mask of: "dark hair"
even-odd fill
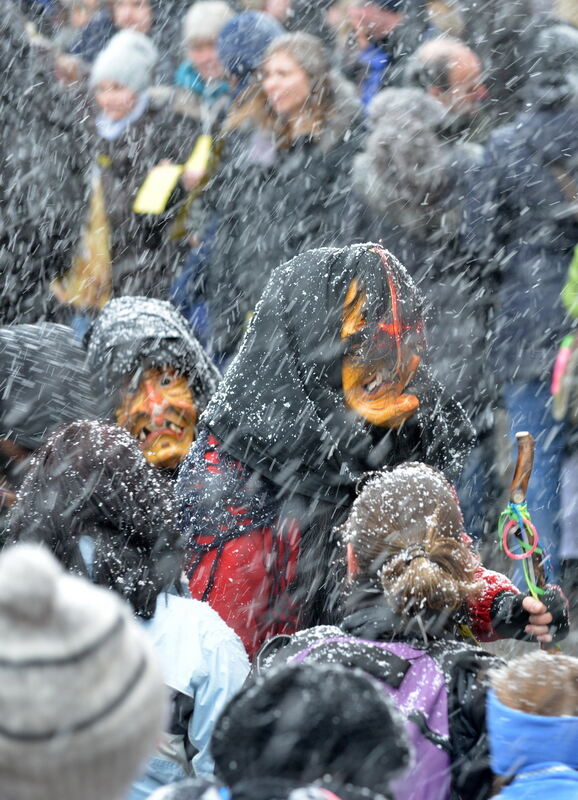
[[[343,538],[351,544],[360,570],[360,581],[380,586],[393,609],[403,614],[414,614],[417,609],[458,610],[467,598],[478,592],[479,586],[474,579],[475,566],[465,538],[463,519],[454,491],[441,472],[422,463],[413,462],[401,465],[390,471],[378,473],[365,484],[342,530]]]
[[[67,569],[87,576],[95,583],[115,590],[129,601],[138,617],[149,618],[155,613],[157,595],[177,580],[181,567],[182,548],[172,496],[172,484],[146,461],[136,442],[128,432],[115,425],[84,421],[69,425],[56,433],[36,452],[9,517],[8,541],[41,541],[55,554]],[[87,563],[82,553],[83,537],[89,537],[95,553]]]
[[[224,710],[215,727],[211,745],[216,775],[230,786],[253,779],[278,778],[309,783],[328,775],[337,785],[349,784],[387,793],[389,781],[409,763],[409,750],[403,726],[397,719],[391,703],[378,684],[361,671],[334,664],[286,665],[271,671],[234,697]]]

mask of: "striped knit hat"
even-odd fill
[[[0,554],[0,787],[3,800],[121,800],[143,760],[151,753],[161,734],[165,705],[162,676],[145,634],[117,595],[64,572],[51,554],[37,545],[16,545]]]

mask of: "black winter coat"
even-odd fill
[[[578,143],[575,132],[578,128],[578,109],[557,107],[520,114],[512,124],[497,129],[488,140],[479,177],[467,198],[465,229],[473,255],[487,265],[495,264],[499,270],[500,288],[498,298],[492,365],[500,379],[507,382],[549,378],[558,345],[567,328],[560,296],[574,248],[578,240],[578,215],[561,187],[560,169],[574,182],[570,193],[575,193],[578,179]]]
[[[3,278],[0,299],[0,324],[15,322],[33,323],[41,319],[55,319],[56,305],[50,298],[49,285],[52,279],[67,270],[80,235],[80,225],[88,194],[85,179],[89,158],[88,142],[83,126],[77,123],[74,98],[63,91],[43,62],[40,52],[30,45],[17,4],[8,0],[0,0],[0,73],[2,77],[0,96],[0,256],[0,274]]]
[[[391,190],[380,181],[379,164],[372,162],[371,153],[358,158],[355,166],[356,204],[352,206],[354,219],[355,241],[379,241],[404,264],[424,296],[431,371],[450,395],[462,404],[478,433],[491,429],[496,391],[488,359],[488,328],[491,323],[495,294],[496,275],[490,262],[483,273],[480,261],[465,248],[460,224],[464,199],[475,180],[479,165],[472,149],[446,145],[452,154],[449,164],[440,165],[441,174],[445,176],[443,194],[426,205],[416,200],[417,209],[407,204],[401,215],[398,208],[404,204],[401,199],[395,202],[395,189]],[[376,175],[374,187],[362,195],[363,189],[372,179]],[[393,209],[388,206],[388,197],[393,200]],[[399,181],[404,178],[398,165]]]
[[[113,295],[142,295],[164,297],[174,275],[181,255],[175,243],[168,240],[168,231],[178,206],[173,201],[160,216],[135,214],[132,209],[136,195],[149,171],[164,158],[182,164],[192,150],[197,132],[193,119],[175,114],[164,100],[150,99],[146,110],[117,140],[108,141],[98,135],[95,125],[91,124],[98,165],[102,181],[106,209],[110,226],[113,287]],[[175,193],[178,200],[180,190]]]
[[[204,271],[196,291],[197,298],[208,303],[213,350],[232,356],[238,346],[249,314],[253,311],[273,269],[299,253],[314,247],[346,244],[348,237],[343,225],[349,195],[351,162],[359,143],[359,106],[348,84],[338,85],[337,109],[318,139],[301,138],[287,148],[278,148],[270,133],[254,129],[231,135],[222,165],[202,199],[200,219],[195,213],[192,233],[206,234],[211,223],[218,225],[212,237],[210,264]]]

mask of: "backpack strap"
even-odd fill
[[[416,725],[423,737],[439,748],[445,751],[452,757],[453,755],[453,749],[450,743],[449,737],[441,735],[431,730],[423,713],[416,710],[414,710],[407,715],[407,719]]]

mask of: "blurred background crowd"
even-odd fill
[[[134,294],[169,299],[180,309],[218,367],[229,364],[272,269],[307,248],[378,240],[399,258],[426,296],[431,363],[436,375],[463,404],[477,431],[476,446],[468,461],[459,490],[469,531],[480,539],[495,523],[495,508],[508,455],[507,432],[528,427],[537,439],[534,507],[555,575],[563,561],[570,585],[578,562],[576,480],[578,469],[566,396],[553,419],[550,380],[559,343],[571,332],[578,305],[569,269],[578,235],[575,126],[577,120],[578,50],[575,2],[536,0],[426,2],[422,0],[270,0],[263,2],[197,1],[189,7],[177,0],[48,1],[4,2],[5,146],[22,153],[10,161],[2,195],[6,274],[1,303],[1,323],[55,320],[71,324],[80,338],[109,298]],[[34,123],[26,123],[26,104],[36,105]],[[24,32],[13,17],[17,6],[26,18]],[[17,40],[18,65],[7,44]],[[32,173],[23,192],[13,189]]]
[[[494,533],[506,490],[515,431],[528,430],[537,442],[528,499],[550,585],[560,582],[576,615],[578,596],[578,2],[570,0],[0,0],[0,273],[0,517],[2,540],[43,542],[6,547],[0,556],[0,722],[0,796],[15,800],[145,799],[183,776],[205,779],[161,790],[154,800],[329,800],[376,796],[431,799],[489,797],[494,772],[503,797],[576,797],[577,663],[570,657],[533,656],[510,666],[462,641],[475,636],[550,639],[568,634],[568,611],[556,586],[525,597],[503,575],[483,569],[473,549],[492,557]],[[378,364],[361,388],[371,396],[390,380],[382,342],[409,357],[400,397],[416,375],[415,408],[382,422],[355,401],[355,360]],[[357,591],[338,627],[303,629],[328,620],[318,598],[345,575]],[[406,724],[411,746],[391,704],[433,725]],[[521,763],[533,777],[535,794],[519,794]],[[126,795],[137,768],[156,742],[157,752]],[[257,657],[258,646],[274,631],[285,637]],[[170,688],[170,721],[163,715],[162,682]],[[248,652],[259,675],[237,696],[249,672]],[[402,672],[413,686],[411,704],[397,680]],[[331,531],[336,524],[348,549],[342,554]],[[59,701],[69,686],[82,702]],[[386,658],[381,643],[397,643]]]

